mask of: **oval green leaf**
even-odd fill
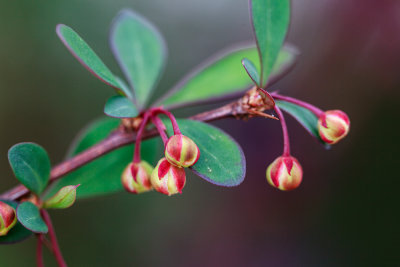
[[[192,139],[197,145],[200,151],[200,157],[197,163],[190,169],[196,174],[207,181],[216,185],[230,187],[239,185],[244,179],[246,171],[246,161],[242,150],[238,143],[231,137],[220,129],[205,123],[193,120],[179,119],[178,122],[180,129],[182,133]],[[167,131],[171,136],[173,133],[172,127],[169,122],[165,121]]]
[[[10,230],[6,236],[1,236],[0,239],[0,244],[11,244],[23,241],[32,235],[33,233],[27,229],[19,222],[17,222],[14,227]],[[5,200],[1,200],[1,201],[6,203],[11,206],[16,210],[18,205],[18,203],[13,201]]]
[[[123,96],[111,96],[107,101],[104,108],[104,113],[109,116],[111,117],[118,118],[132,118],[137,116],[138,114],[137,108],[131,100]]]
[[[224,51],[209,59],[198,68],[191,72],[176,85],[163,97],[154,105],[164,105],[171,109],[198,103],[206,103],[230,96],[235,96],[254,85],[241,64],[241,59],[246,58],[254,62],[255,67],[259,72],[260,68],[257,49],[255,47],[242,45]],[[280,79],[294,64],[298,51],[292,46],[285,46],[281,51],[269,81],[269,86]]]
[[[242,61],[242,64],[246,71],[249,76],[257,87],[260,87],[260,77],[258,71],[256,67],[252,61],[246,58],[245,57]]]
[[[31,231],[35,233],[40,233],[44,234],[48,232],[48,228],[46,224],[41,217],[39,209],[32,203],[30,202],[24,202],[20,204],[19,204],[17,208],[17,217],[19,222],[26,228]]]
[[[281,48],[288,30],[290,18],[290,0],[250,0],[250,13],[259,54],[261,63],[261,84],[263,88],[266,85],[269,77],[271,74]]]
[[[124,91],[121,89],[119,84],[116,78],[94,51],[91,48],[73,29],[63,24],[59,24],[56,28],[56,32],[60,39],[74,57],[90,72],[101,81],[114,88],[119,94],[126,95]]]
[[[276,100],[275,102],[278,107],[284,111],[289,114],[299,122],[309,133],[323,144],[328,148],[330,146],[320,138],[317,124],[318,122],[318,117],[313,113],[309,110],[303,107],[299,106],[295,104],[280,100]]]
[[[51,165],[50,160],[46,151],[40,146],[36,144],[32,143],[19,143],[10,148],[8,152],[8,156],[9,162],[14,173],[17,179],[25,186],[31,191],[38,195],[45,189],[48,183],[50,176]]]
[[[136,99],[140,107],[145,105],[160,76],[165,65],[167,54],[166,44],[162,36],[153,24],[148,21],[142,16],[130,10],[122,10],[113,21],[110,33],[110,45],[113,53],[130,84],[134,90]]]
[[[52,196],[63,187],[73,184],[81,184],[77,193],[77,198],[84,198],[115,193],[123,190],[120,177],[125,167],[132,161],[134,145],[128,145],[113,151],[101,157],[69,174],[58,181],[54,185],[46,196]],[[80,133],[72,145],[68,154],[68,157],[75,155],[91,147],[107,137],[109,134],[119,126],[120,121],[116,119],[105,118],[97,121],[91,124]],[[143,141],[141,149],[142,153],[142,158],[154,165],[158,152],[160,141],[156,138]]]

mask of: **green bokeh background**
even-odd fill
[[[255,119],[248,122],[229,120],[213,123],[232,134],[242,145],[248,161],[246,181],[236,189],[217,187],[191,175],[182,195],[170,198],[154,193],[133,196],[123,193],[79,202],[72,208],[51,213],[68,266],[399,266],[398,176],[400,59],[400,2],[395,0],[329,0],[325,1],[295,0],[293,4],[293,19],[288,39],[302,50],[297,67],[274,88],[318,105],[324,109],[343,109],[349,114],[352,123],[350,136],[327,152],[293,120],[288,118],[293,152],[304,168],[304,179],[301,187],[293,192],[280,192],[268,186],[264,174],[267,165],[281,153],[281,136],[279,123],[262,119]],[[67,51],[55,35],[56,23],[64,23],[75,29],[95,50],[114,72],[121,74],[109,51],[107,38],[110,22],[121,8],[132,8],[149,18],[162,30],[169,47],[169,60],[158,90],[158,95],[170,88],[182,75],[212,54],[229,45],[252,39],[246,1],[218,0],[134,0],[9,1],[0,0],[0,180],[0,191],[5,191],[16,183],[7,162],[7,151],[13,144],[24,141],[38,142],[48,150],[53,163],[60,162],[77,132],[90,121],[101,116],[104,102],[114,91],[90,75]],[[35,266],[35,238],[23,243],[0,247],[0,266]],[[57,266],[50,254],[45,253],[46,266]],[[182,116],[193,114],[196,109],[187,109],[176,113]]]

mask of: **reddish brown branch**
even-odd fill
[[[57,165],[51,170],[50,183],[64,176],[82,166],[116,149],[126,145],[134,143],[136,140],[136,133],[132,131],[126,131],[124,127],[120,127],[109,135],[107,138],[90,148],[75,156]],[[253,109],[248,107],[248,99],[247,94],[242,98],[219,108],[198,114],[188,118],[191,119],[206,122],[229,117],[246,118],[254,116]],[[0,199],[4,199],[15,200],[20,198],[29,193],[28,189],[21,185],[20,185],[0,195]],[[147,139],[157,135],[156,129],[146,131],[143,135],[143,139]]]

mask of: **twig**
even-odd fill
[[[43,241],[44,237],[43,234],[38,234],[37,237],[37,242],[36,259],[37,267],[44,267],[43,255],[42,250],[43,252]]]
[[[48,213],[45,209],[42,209],[41,212],[42,217],[48,227],[48,232],[52,245],[53,250],[52,251],[55,257],[59,267],[67,267],[67,264],[66,264],[59,247],[55,231],[51,221],[50,217]]]
[[[133,131],[127,131],[124,127],[120,127],[109,135],[108,137],[97,144],[77,155],[57,165],[51,170],[50,183],[51,183],[84,165],[116,149],[129,144],[135,143],[136,139],[136,133]],[[248,118],[254,116],[251,109],[246,106],[244,101],[245,97],[243,97],[236,101],[228,104],[224,106],[189,117],[189,119],[207,122],[229,117],[242,118]],[[22,185],[18,185],[12,189],[0,195],[0,199],[16,200],[24,196],[29,193],[28,189]],[[142,138],[147,139],[156,136],[158,133],[156,129],[144,131]]]

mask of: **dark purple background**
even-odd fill
[[[298,158],[304,168],[304,179],[300,188],[292,192],[281,192],[269,186],[265,179],[265,169],[282,151],[280,123],[263,119],[255,119],[248,122],[229,120],[214,123],[230,133],[241,143],[247,157],[247,178],[238,188],[221,188],[213,186],[194,176],[189,177],[183,195],[169,198],[153,193],[136,196],[121,194],[78,202],[72,209],[52,212],[62,249],[70,266],[367,266],[393,266],[399,264],[398,206],[399,164],[399,142],[400,36],[400,2],[395,0],[326,0],[322,1],[296,0],[293,5],[293,20],[288,39],[302,51],[295,69],[273,89],[313,103],[324,109],[343,109],[351,118],[351,131],[348,137],[329,151],[325,150],[292,119],[288,118],[293,155]],[[0,2],[0,119],[1,123],[0,146],[1,192],[17,183],[8,166],[6,152],[15,142],[34,141],[48,149],[54,163],[61,161],[75,133],[89,121],[101,115],[103,103],[113,91],[94,78],[77,63],[57,39],[54,30],[56,24],[61,22],[70,25],[80,33],[112,69],[118,72],[107,46],[107,34],[112,17],[123,7],[131,7],[147,17],[160,27],[168,42],[170,54],[167,69],[158,92],[165,91],[190,69],[212,54],[229,45],[252,38],[246,1],[218,0],[136,0],[4,1]],[[24,243],[0,248],[0,266],[35,266],[35,242],[34,238]],[[56,266],[52,257],[46,253],[46,266]],[[178,113],[186,116],[196,111],[191,109]]]

